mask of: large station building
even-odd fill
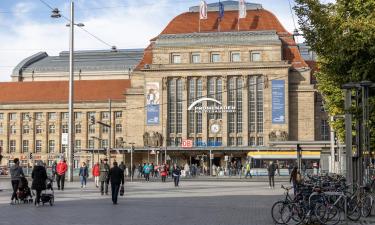
[[[329,147],[329,128],[321,99],[316,90],[313,76],[314,62],[302,54],[292,35],[286,31],[275,15],[258,4],[247,3],[247,18],[238,19],[238,1],[224,1],[224,18],[218,19],[218,3],[208,4],[208,19],[199,20],[199,7],[191,7],[189,11],[176,16],[145,49],[121,50],[117,52],[95,51],[77,52],[76,73],[75,120],[76,128],[75,153],[76,166],[81,161],[94,161],[108,144],[113,147],[112,158],[129,161],[129,154],[126,150],[133,142],[134,150],[134,164],[148,161],[156,163],[167,161],[183,164],[187,162],[207,165],[209,161],[218,166],[223,166],[227,161],[252,159],[255,167],[261,167],[270,160],[278,160],[281,166],[285,166],[296,158],[296,144],[300,143],[304,149],[303,157],[307,164],[319,161]],[[25,161],[30,151],[38,159],[51,161],[63,156],[67,146],[62,144],[67,128],[68,70],[67,53],[63,52],[59,56],[51,57],[42,52],[26,59],[19,64],[12,75],[12,82],[0,83],[0,145],[6,158],[10,160],[16,156]],[[90,117],[107,123],[111,117],[111,131],[97,124],[90,124]],[[109,98],[112,102],[111,115],[108,110]],[[109,132],[113,134],[109,140]]]

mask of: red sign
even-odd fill
[[[181,147],[184,148],[189,148],[193,147],[193,141],[188,139],[184,140],[182,140],[182,144]]]

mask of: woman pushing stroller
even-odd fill
[[[32,174],[32,176],[31,174],[33,180],[32,183],[32,190],[33,188],[36,192],[36,198],[34,204],[38,207],[40,204],[41,196],[41,192],[44,190],[46,190],[46,181],[48,177],[47,176],[46,170],[41,161],[38,161],[33,169]]]

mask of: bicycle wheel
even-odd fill
[[[271,214],[273,221],[277,224],[285,224],[282,219],[282,212],[284,207],[287,203],[283,201],[278,201],[274,203],[271,209]]]
[[[319,203],[321,204],[316,205],[315,210],[314,209],[315,216],[321,224],[326,225],[335,225],[339,223],[340,221],[340,210],[337,206],[329,204]]]
[[[361,214],[363,217],[367,217],[371,215],[372,208],[373,204],[372,199],[370,195],[366,195],[363,199],[362,201],[361,210]]]
[[[284,224],[293,225],[297,225],[302,224],[305,218],[305,213],[303,207],[295,203],[291,204],[285,204],[281,212],[282,220],[284,223]]]
[[[361,210],[357,200],[357,197],[352,197],[354,198],[349,199],[347,203],[347,216],[350,220],[354,221],[358,221],[360,219],[361,215]]]

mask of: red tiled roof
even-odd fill
[[[52,102],[63,103],[68,102],[68,98],[69,94],[68,90],[68,81],[35,81],[31,82],[0,82],[0,103],[32,103],[36,102],[47,103],[54,103]],[[74,101],[78,102],[95,101],[105,101],[109,99],[116,100],[125,100],[124,94],[126,89],[130,87],[130,80],[81,80],[74,82]]]
[[[297,46],[291,35],[282,25],[274,14],[264,9],[259,10],[248,10],[246,18],[240,20],[240,31],[256,31],[275,30],[280,37],[283,44],[283,60],[288,60],[294,68],[308,67],[299,52]],[[199,29],[199,16],[198,12],[186,12],[175,17],[160,34],[175,34],[196,33]],[[224,17],[220,23],[220,32],[236,32],[238,28],[238,11],[225,11]],[[208,19],[200,21],[201,32],[218,32],[218,12],[208,12]],[[137,67],[136,70],[143,69],[144,64],[152,64],[152,45],[150,45],[145,52],[143,59]]]

